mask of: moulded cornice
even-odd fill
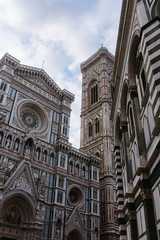
[[[7,53],[2,57],[2,58],[0,61],[0,66],[6,65],[13,69],[14,69],[14,73],[20,76],[25,77],[39,79],[45,81],[48,86],[57,97],[62,100],[64,99],[70,102],[71,103],[74,101],[75,97],[74,95],[65,89],[61,90],[61,89],[47,73],[42,69],[25,65],[19,63],[21,62]]]
[[[114,62],[114,56],[106,49],[108,48],[102,47],[97,51],[97,52],[85,61],[86,62],[81,63],[81,72],[85,71],[85,70],[93,65],[103,57],[109,58],[108,59],[112,62]]]

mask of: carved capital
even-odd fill
[[[130,221],[131,220],[135,220],[136,218],[136,212],[133,210],[129,210],[127,214]]]
[[[147,199],[151,199],[152,198],[151,189],[149,188],[145,189],[143,188],[140,193],[141,196],[143,200]]]

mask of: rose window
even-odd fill
[[[69,192],[69,202],[70,200],[71,204],[76,205],[82,205],[83,201],[84,201],[84,197],[82,192],[81,189],[76,186],[74,186],[74,188],[73,186]]]
[[[30,130],[34,130],[35,132],[40,134],[46,130],[48,125],[48,119],[46,114],[44,110],[39,104],[35,103],[32,101],[27,101],[25,100],[18,105],[17,112],[18,120],[21,125],[26,129]]]
[[[34,111],[30,109],[24,109],[20,114],[20,118],[23,124],[28,128],[33,129],[37,129],[39,125],[40,120],[38,114]]]

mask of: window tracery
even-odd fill
[[[98,86],[99,85],[95,84],[93,85],[92,85],[90,89],[90,93],[91,99],[90,98],[91,105],[97,102],[98,100]]]

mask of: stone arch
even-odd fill
[[[154,19],[156,17],[160,17],[160,1],[155,1],[155,2],[152,8],[151,13],[151,18]]]
[[[83,236],[82,235],[77,229],[72,229],[74,230],[70,231],[67,237],[67,240],[84,240]]]
[[[129,64],[128,67],[129,83],[130,87],[132,88],[136,87],[135,72],[136,74],[136,57],[139,44],[140,40],[140,34],[139,30],[136,30],[133,35],[132,41],[131,42],[131,46],[129,56],[129,62],[128,60]]]
[[[7,193],[4,197],[2,201],[1,213],[2,217],[4,217],[5,211],[10,208],[14,207],[18,209],[20,213],[21,217],[21,224],[30,223],[34,222],[35,220],[35,204],[33,200],[25,193],[24,193],[20,190],[14,190],[14,191]]]
[[[42,230],[42,226],[37,227],[37,211],[35,207],[36,204],[30,196],[22,190],[14,190],[9,192],[4,196],[4,197],[1,202],[0,215],[2,218],[0,233],[0,236],[5,238],[8,239],[8,237],[12,239],[15,239],[15,235],[12,230],[16,227],[17,231],[16,239],[23,239],[27,234],[28,239],[33,239],[33,230],[34,232],[34,236],[40,236]],[[2,228],[6,229],[4,230],[6,231],[2,231]],[[27,224],[27,229],[26,227]]]

